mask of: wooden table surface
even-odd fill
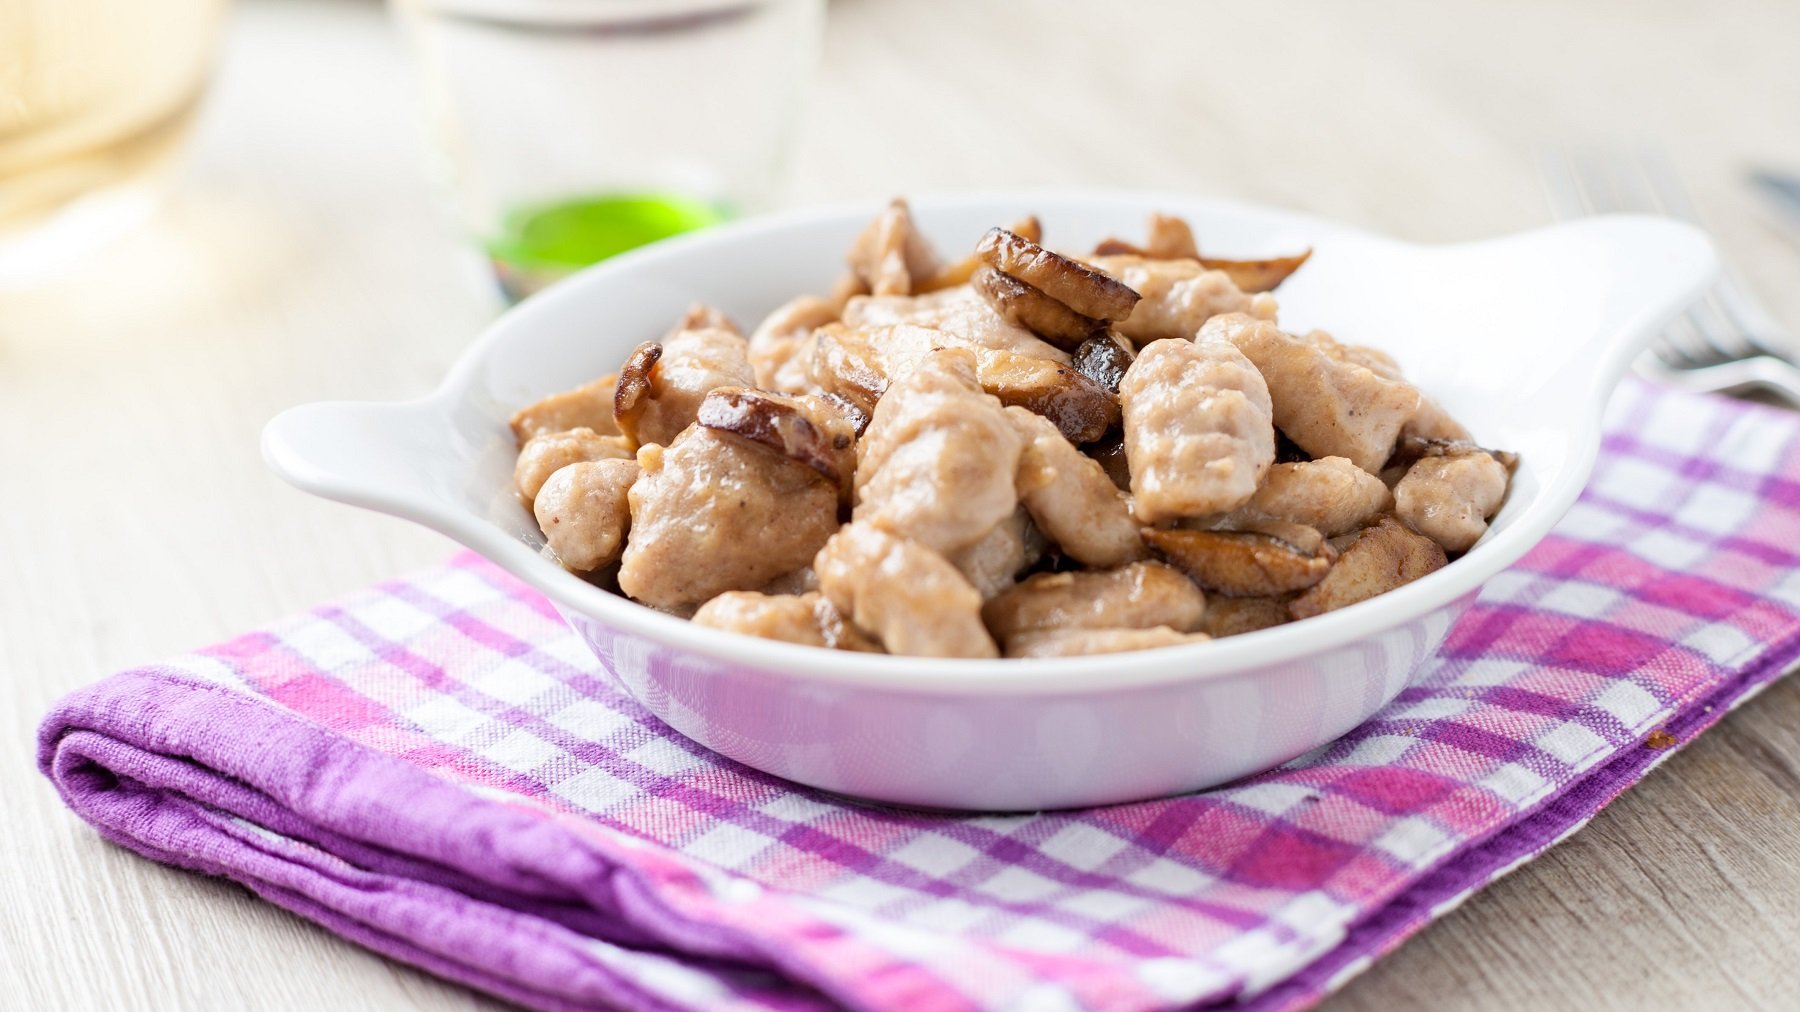
[[[495,310],[427,188],[407,69],[381,8],[347,0],[249,0],[237,7],[217,83],[172,202],[158,222],[39,291],[0,295],[0,778],[8,810],[0,825],[0,1004],[32,1008],[456,1008],[491,1002],[355,947],[220,882],[165,870],[108,845],[64,810],[32,765],[32,727],[56,696],[121,667],[156,659],[447,555],[450,544],[401,522],[306,498],[267,474],[256,451],[260,422],[289,404],[320,398],[390,398],[424,393]],[[1725,249],[1780,316],[1800,326],[1800,253],[1768,228],[1741,182],[1748,165],[1800,166],[1800,77],[1792,63],[1800,6],[1788,1],[1470,5],[1429,2],[1220,4],[933,3],[844,0],[832,5],[824,61],[786,199],[797,204],[959,188],[1091,184],[1192,191],[1284,204],[1418,239],[1456,241],[1545,221],[1531,145],[1575,139],[1662,143],[1687,175]],[[1650,776],[1573,838],[1446,916],[1328,1002],[1334,1008],[1800,1008],[1800,685],[1772,687]]]

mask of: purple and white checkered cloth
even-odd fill
[[[1697,734],[1800,657],[1800,427],[1794,415],[1628,383],[1613,402],[1602,460],[1586,495],[1548,540],[1489,586],[1410,689],[1351,735],[1281,768],[1204,794],[1079,812],[970,818],[859,806],[748,770],[685,741],[627,699],[539,596],[473,556],[169,662],[120,674],[65,699],[42,725],[40,762],[71,807],[109,838],[156,861],[232,878],[269,900],[373,949],[530,1006],[549,1008],[1143,1009],[1215,1004],[1287,1009],[1312,1003],[1472,892],[1570,833],[1668,753],[1665,743]]]

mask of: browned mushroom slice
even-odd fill
[[[1119,420],[1118,398],[1069,366],[1052,360],[979,345],[959,334],[928,327],[904,323],[853,328],[833,323],[817,330],[811,372],[812,383],[821,391],[842,397],[869,413],[891,383],[906,375],[937,348],[965,348],[974,354],[979,384],[1004,404],[1020,406],[1047,417],[1072,442],[1079,444],[1098,439]]]
[[[927,280],[914,285],[913,295],[928,294],[968,284],[981,265],[980,261],[972,255],[942,267],[939,271]]]
[[[860,438],[873,417],[857,403],[836,393],[826,392],[807,396],[815,397],[844,420],[850,427],[854,437]]]
[[[1120,420],[1119,400],[1116,396],[1071,367],[1044,360],[999,352],[985,360],[977,371],[983,387],[1006,405],[1023,407],[1050,420],[1070,442],[1080,445],[1100,438]]]
[[[756,383],[746,338],[731,328],[710,325],[695,328],[683,326],[664,338],[654,353],[641,344],[625,365],[615,400],[615,418],[621,429],[639,445],[654,443],[666,446],[694,422],[699,405],[709,391],[723,387],[751,387]],[[724,319],[705,307],[695,307],[687,319],[716,322]]]
[[[935,276],[940,271],[939,258],[913,223],[907,203],[902,199],[895,199],[854,241],[845,261],[853,272],[874,295],[905,295],[914,293],[917,285]]]
[[[520,447],[539,434],[586,428],[602,435],[610,435],[619,433],[613,418],[614,389],[619,379],[618,374],[608,374],[588,384],[545,398],[522,409],[511,417],[510,426]]]
[[[1146,629],[1089,629],[1057,630],[1023,634],[1008,641],[1004,657],[1019,659],[1065,657],[1128,652],[1208,641],[1211,637],[1204,633],[1181,633],[1164,625]]]
[[[995,635],[1005,642],[1026,634],[1061,630],[1169,627],[1184,632],[1198,627],[1207,606],[1205,595],[1188,579],[1170,567],[1157,562],[1138,562],[1114,569],[1036,574],[985,604],[982,617]]]
[[[1318,532],[1295,524],[1266,524],[1253,531],[1144,530],[1144,541],[1206,589],[1232,596],[1261,597],[1282,595],[1312,587],[1327,575],[1337,554]]]
[[[1135,357],[1135,353],[1128,349],[1124,340],[1111,332],[1094,335],[1073,350],[1072,365],[1077,371],[1103,388],[1116,394],[1120,383]]]
[[[866,417],[872,414],[875,406],[893,380],[879,349],[868,339],[868,335],[839,324],[830,324],[816,330],[809,373],[813,385],[825,393],[839,398]]]
[[[1518,458],[1514,452],[1486,448],[1467,440],[1460,440],[1403,436],[1396,444],[1393,455],[1389,462],[1390,466],[1410,466],[1418,461],[1429,458],[1446,457],[1486,456],[1492,458],[1510,471],[1516,466]]]
[[[974,288],[1003,320],[1026,329],[1065,351],[1072,351],[1105,327],[1104,322],[1080,314],[1034,287],[984,264],[974,272],[971,281]]]
[[[887,326],[908,325],[936,332],[925,350],[932,346],[966,346],[981,353],[1006,352],[1068,364],[1069,354],[1022,327],[1002,319],[973,287],[967,285],[919,296],[864,297],[852,299],[845,307],[841,322],[851,329],[872,332]],[[895,341],[883,341],[883,346],[892,347]]]
[[[1129,491],[1131,478],[1127,451],[1122,427],[1108,431],[1101,439],[1083,448],[1088,455],[1099,462],[1116,487],[1123,491]]]
[[[815,591],[793,596],[744,591],[729,591],[710,600],[693,614],[692,621],[696,624],[768,639],[826,648],[863,652],[882,652],[881,646],[851,625],[829,600]]]
[[[1128,317],[1139,298],[1138,293],[1117,280],[1091,267],[1053,252],[1009,230],[994,227],[984,234],[975,250],[984,263],[1037,289],[1079,314],[1104,321],[1118,321]]]
[[[968,284],[983,261],[972,254],[962,259],[944,266],[930,279],[914,285],[914,294],[923,294]],[[1022,219],[1012,225],[1010,230],[1034,242],[1041,242],[1041,225],[1036,216],[1032,215]]]
[[[1148,241],[1141,247],[1122,240],[1110,238],[1098,243],[1093,256],[1135,256],[1153,260],[1197,260],[1206,270],[1223,270],[1241,292],[1253,294],[1272,291],[1298,269],[1312,255],[1310,249],[1293,256],[1248,260],[1239,260],[1209,257],[1200,254],[1191,227],[1182,218],[1153,213],[1149,220]]]
[[[1099,241],[1091,251],[1090,256],[1098,257],[1103,256],[1128,256],[1149,258],[1149,251],[1142,247],[1122,239],[1110,237]]]
[[[845,490],[855,467],[854,445],[856,437],[851,420],[836,409],[806,397],[795,397],[742,388],[719,388],[708,393],[698,409],[697,422],[708,429],[728,433],[806,465]]]
[[[1116,325],[1117,332],[1141,346],[1159,339],[1192,340],[1203,324],[1216,315],[1245,311],[1262,318],[1273,318],[1278,310],[1274,297],[1266,294],[1254,295],[1241,291],[1225,272],[1209,270],[1193,259],[1161,260],[1132,255],[1092,256],[1091,265],[1124,283],[1142,296],[1131,316]]]
[[[1310,248],[1301,253],[1289,256],[1252,260],[1238,260],[1214,258],[1202,256],[1197,259],[1207,269],[1224,271],[1241,291],[1252,294],[1272,291],[1302,266],[1311,256]]]
[[[613,399],[613,417],[620,432],[638,443],[638,424],[651,397],[652,382],[651,371],[662,355],[662,346],[656,342],[646,341],[636,347],[621,367]]]
[[[1157,213],[1150,215],[1147,243],[1142,247],[1116,238],[1103,239],[1092,252],[1096,256],[1127,255],[1161,260],[1182,259],[1200,259],[1191,227],[1181,218]]]
[[[1291,620],[1288,610],[1288,603],[1285,599],[1269,597],[1232,597],[1221,595],[1210,599],[1202,628],[1210,637],[1219,638],[1252,632],[1285,624]]]
[[[1409,583],[1446,565],[1447,559],[1441,547],[1391,517],[1385,517],[1376,525],[1366,529],[1344,548],[1338,561],[1325,578],[1290,603],[1289,611],[1296,619],[1303,619],[1358,603]]]
[[[1029,215],[1014,223],[1009,230],[1022,238],[1034,243],[1042,243],[1042,228],[1040,220],[1034,215]]]

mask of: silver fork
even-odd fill
[[[1715,286],[1667,329],[1637,362],[1639,372],[1691,389],[1713,392],[1767,391],[1800,408],[1800,370],[1790,357],[1798,346],[1766,309],[1752,297],[1735,271],[1725,264]],[[1686,190],[1667,157],[1657,150],[1616,151],[1608,153],[1550,148],[1541,152],[1539,167],[1553,212],[1560,219],[1615,212],[1651,212],[1702,224]]]

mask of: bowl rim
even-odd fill
[[[1130,652],[1032,660],[935,658],[856,653],[782,642],[698,625],[604,590],[566,571],[482,516],[420,497],[388,493],[317,467],[290,451],[274,434],[282,420],[297,411],[343,408],[347,402],[304,405],[276,417],[264,431],[263,450],[268,464],[290,483],[320,496],[399,516],[436,530],[474,550],[551,600],[561,610],[726,665],[752,665],[765,675],[838,687],[878,688],[902,693],[962,696],[1045,696],[1134,689],[1231,677],[1325,653],[1377,636],[1455,604],[1536,546],[1579,498],[1597,458],[1607,382],[1580,414],[1579,428],[1570,428],[1566,465],[1506,529],[1486,536],[1465,556],[1419,580],[1355,605],[1280,627],[1205,642]],[[448,417],[462,405],[489,360],[540,318],[553,316],[583,288],[615,272],[675,260],[720,241],[866,219],[872,212],[872,200],[801,208],[752,218],[657,243],[596,264],[558,282],[499,316],[461,353],[436,390],[425,397],[384,406]],[[1304,228],[1316,234],[1351,235],[1410,249],[1448,250],[1470,243],[1413,243],[1309,215],[1248,202],[1156,191],[1113,188],[1050,188],[921,195],[907,199],[920,213],[1032,202],[1128,205],[1141,211],[1170,206],[1253,215]],[[1615,342],[1615,361],[1606,373],[1616,381],[1630,360],[1631,342]],[[1647,331],[1654,319],[1636,323]]]

